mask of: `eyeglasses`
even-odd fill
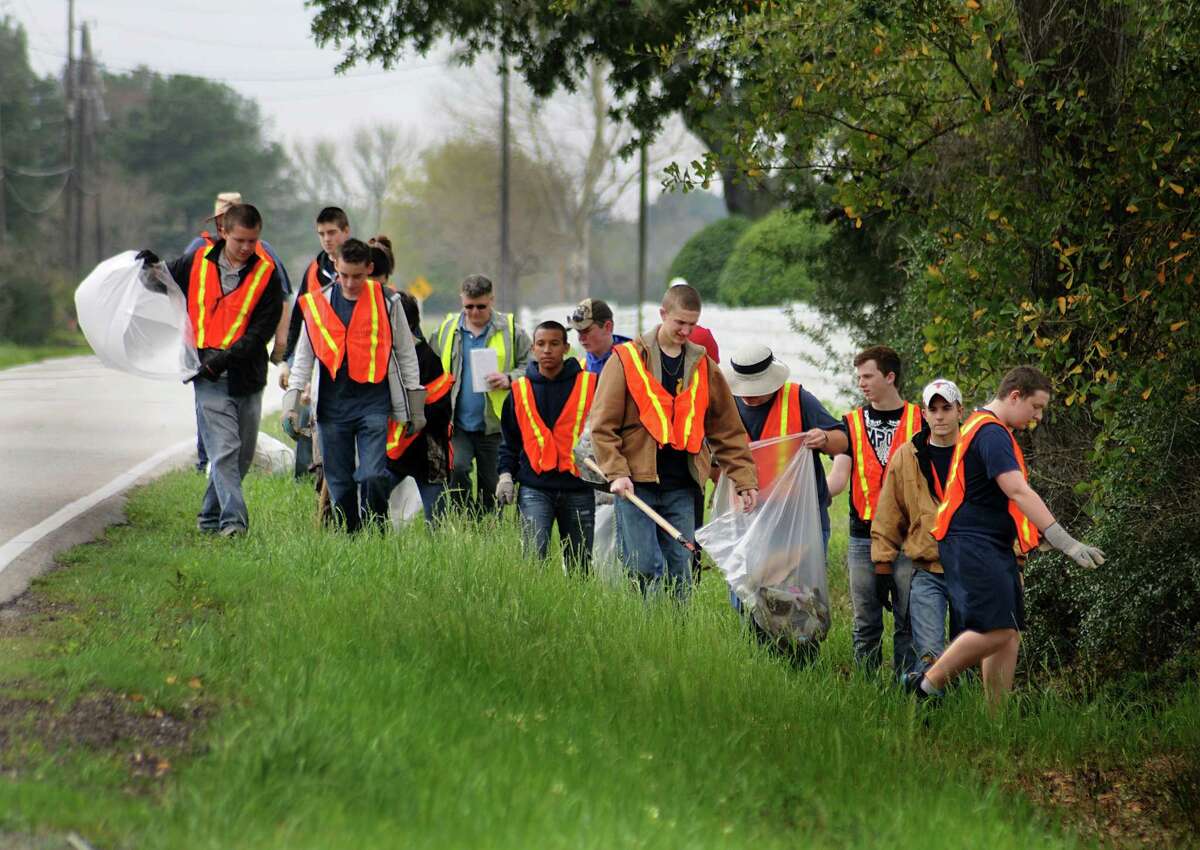
[[[485,304],[463,304],[464,309],[471,311],[478,310],[483,310],[487,309],[491,305]]]

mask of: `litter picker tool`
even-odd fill
[[[657,525],[677,542],[691,552],[698,553],[702,550],[700,544],[694,541],[690,541],[675,527],[634,493],[630,492],[621,495],[632,503]],[[584,459],[584,463],[594,472],[607,480],[603,472],[594,459],[589,457]]]

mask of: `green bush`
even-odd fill
[[[671,263],[668,273],[668,281],[681,276],[697,290],[705,302],[719,301],[718,280],[721,273],[740,238],[751,228],[751,221],[741,216],[731,216],[711,223],[693,235],[684,245]]]
[[[0,254],[0,339],[26,346],[43,344],[49,340],[65,314],[64,301],[64,284],[57,274],[37,265],[22,262],[10,254]]]
[[[817,222],[810,211],[794,212],[779,210],[756,223],[742,235],[721,272],[718,284],[718,301],[736,306],[773,305],[797,300],[810,301],[816,290],[815,280],[820,276],[822,249],[831,237],[830,228]]]

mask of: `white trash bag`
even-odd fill
[[[252,466],[259,471],[273,475],[290,474],[294,471],[295,456],[293,450],[274,437],[263,432],[259,432],[256,445],[254,459]]]
[[[731,480],[725,475],[716,488],[714,509],[719,515],[696,532],[696,538],[720,568],[735,595],[761,628],[777,638],[798,645],[819,643],[827,635],[830,625],[830,609],[824,545],[814,475],[813,451],[803,448],[799,435],[754,442],[751,447],[759,473],[760,501],[755,510],[748,514],[731,508],[735,494]]]
[[[162,263],[148,267],[154,288],[149,288],[141,279],[142,262],[135,259],[136,252],[128,251],[100,263],[76,289],[75,302],[79,324],[92,349],[105,366],[149,379],[182,381],[195,375],[201,368],[194,344],[185,296]]]
[[[408,475],[392,491],[389,498],[389,517],[394,528],[398,530],[404,525],[419,516],[423,516],[423,505],[419,488],[415,479]]]
[[[626,576],[624,568],[618,560],[617,551],[615,504],[597,504],[595,508],[594,525],[594,540],[592,556],[592,567],[597,576],[606,582],[617,583]]]

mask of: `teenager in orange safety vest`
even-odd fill
[[[203,367],[194,382],[203,440],[209,456],[209,480],[197,521],[199,530],[233,536],[246,532],[250,521],[240,485],[253,460],[267,375],[267,346],[274,334],[283,301],[277,271],[272,261],[256,252],[263,219],[254,206],[242,204],[229,207],[223,215],[226,238],[167,264],[171,276],[186,293],[194,341]],[[141,251],[138,256],[148,265],[160,262],[151,251]]]
[[[445,501],[443,497],[450,469],[450,441],[451,409],[450,394],[454,384],[454,375],[443,371],[441,359],[424,338],[420,325],[420,312],[417,300],[409,292],[401,291],[399,295],[415,344],[420,379],[426,390],[425,405],[426,428],[409,434],[396,421],[390,422],[387,442],[388,468],[395,486],[406,477],[414,478],[420,493],[426,521],[431,523],[445,511]],[[378,248],[372,247],[374,262],[388,263],[386,256],[380,258]]]
[[[568,569],[586,574],[590,566],[594,529],[594,499],[591,487],[579,477],[572,452],[585,427],[599,381],[596,375],[582,369],[577,359],[566,357],[569,347],[566,328],[556,321],[546,321],[535,327],[531,350],[532,359],[524,376],[514,381],[501,411],[501,442],[498,454],[499,479],[494,496],[501,506],[516,501],[525,545],[540,558],[546,558],[552,528],[557,525]]]
[[[896,351],[885,346],[875,346],[863,351],[854,358],[858,385],[866,403],[844,416],[849,443],[847,452],[835,459],[830,477],[830,490],[835,496],[850,486],[850,512],[847,563],[854,619],[853,640],[856,661],[871,671],[878,669],[882,660],[883,614],[885,607],[893,612],[893,675],[898,677],[913,669],[916,662],[907,615],[909,588],[913,569],[911,560],[902,555],[892,564],[877,568],[871,559],[871,523],[888,464],[896,451],[924,427],[919,406],[904,401],[901,396],[901,361]]]
[[[336,261],[337,282],[302,295],[297,302],[302,312],[304,328],[298,342],[283,405],[284,420],[296,420],[300,391],[312,381],[312,402],[333,519],[354,532],[366,524],[384,527],[392,481],[387,468],[387,443],[390,420],[402,424],[411,434],[424,428],[424,396],[412,335],[399,297],[388,296],[380,282],[373,280],[370,248],[358,239],[345,240]]]
[[[733,482],[742,510],[754,510],[758,500],[757,477],[746,434],[722,371],[701,347],[688,340],[700,316],[700,295],[689,285],[668,288],[660,309],[661,324],[634,341],[617,346],[602,372],[590,420],[591,438],[596,460],[616,496],[634,493],[691,540],[698,520],[694,498],[710,477],[712,458]],[[678,597],[686,597],[693,582],[690,553],[658,527],[629,500],[617,498],[618,558],[645,591],[668,585]]]
[[[1041,421],[1053,387],[1046,376],[1032,366],[1021,366],[1004,375],[994,400],[969,416],[962,427],[941,503],[938,507],[933,536],[937,539],[951,604],[963,629],[933,666],[923,674],[914,671],[906,679],[906,686],[921,699],[939,695],[949,680],[966,668],[981,664],[984,687],[993,706],[1011,690],[1024,620],[1023,592],[1013,543],[1023,552],[1033,551],[1041,537],[1083,567],[1093,568],[1104,563],[1106,557],[1099,549],[1083,544],[1066,532],[1028,483],[1028,470],[1013,431]]]

